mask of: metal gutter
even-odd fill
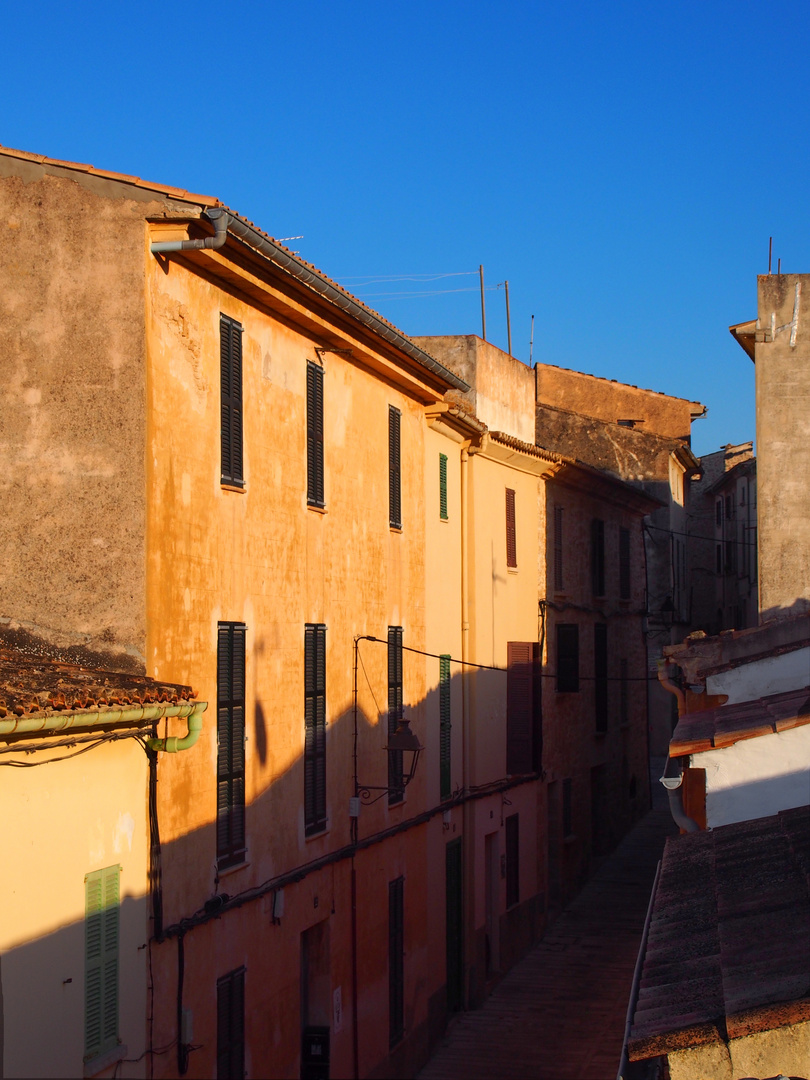
[[[320,295],[407,355],[418,364],[456,389],[466,393],[471,389],[468,384],[368,309],[349,296],[269,237],[263,234],[249,223],[224,208],[212,207],[203,212],[214,225],[216,235],[203,241],[178,241],[153,243],[150,250],[154,253],[206,248],[210,249],[223,246],[227,232],[241,240]]]
[[[187,717],[189,732],[183,739],[150,739],[149,744],[186,743],[172,748],[166,745],[154,745],[151,749],[175,752],[196,742],[202,725],[202,714],[207,707],[207,702],[185,702],[176,704],[158,704],[120,708],[110,708],[81,711],[64,711],[35,716],[27,715],[11,717],[0,720],[0,737],[4,736],[43,732],[61,732],[73,729],[111,725],[133,725],[143,722],[154,721],[167,717]],[[192,742],[186,741],[194,735]]]

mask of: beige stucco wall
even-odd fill
[[[759,578],[761,622],[810,610],[810,491],[807,484],[810,464],[810,275],[766,275],[758,277],[758,312],[756,354],[756,396]]]
[[[149,932],[146,901],[148,845],[146,757],[139,743],[129,740],[100,746],[73,759],[32,768],[5,768],[0,792],[0,813],[3,821],[4,917],[0,925],[0,973],[4,1021],[3,1076],[56,1077],[83,1076],[85,988],[85,874],[120,863],[119,1035],[133,1060],[143,1053],[146,1037],[146,943]],[[137,1064],[121,1063],[118,1075],[130,1078],[147,1074],[144,1060]],[[20,754],[21,760],[43,762],[66,753],[64,749],[40,752],[33,758]],[[48,1028],[41,1039],[31,1035],[46,1016]]]
[[[810,1076],[810,1021],[791,1026],[779,1028],[732,1040],[725,1044],[713,1044],[672,1053],[668,1056],[671,1080],[736,1080],[740,1077],[801,1076]]]

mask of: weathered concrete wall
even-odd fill
[[[145,647],[145,444],[144,215],[165,213],[166,204],[138,190],[82,176],[82,183],[65,171],[12,160],[0,155],[0,262],[4,283],[0,298],[0,349],[4,375],[0,413],[0,448],[4,462],[0,540],[7,555],[0,573],[0,617],[7,632],[21,625],[34,639],[86,659],[102,653],[104,666],[143,670]]]
[[[810,488],[806,480],[810,473],[810,275],[799,275],[766,275],[758,277],[758,314],[756,352],[756,400],[760,593],[760,615],[762,622],[810,610]]]

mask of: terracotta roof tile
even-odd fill
[[[686,714],[679,719],[670,742],[670,757],[676,757],[731,745],[742,740],[785,730],[810,723],[810,686],[799,689],[755,699],[751,701]]]

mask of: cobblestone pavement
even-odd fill
[[[605,858],[590,881],[553,924],[544,938],[513,968],[479,1009],[456,1016],[432,1058],[419,1075],[419,1080],[513,1080],[615,1080],[620,1059],[630,987],[653,880],[666,837],[677,833],[668,811],[662,808],[659,796],[656,808],[650,811],[611,854]]]

